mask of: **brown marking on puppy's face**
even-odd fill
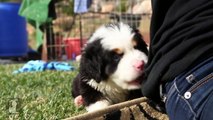
[[[123,54],[123,50],[119,48],[116,48],[111,51],[113,51],[117,54],[119,55]]]

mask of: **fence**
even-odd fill
[[[150,0],[93,0],[88,12],[86,13],[71,15],[66,14],[63,10],[67,8],[68,11],[72,4],[67,0],[63,0],[55,4],[57,17],[58,18],[53,21],[53,25],[48,26],[50,30],[46,32],[49,36],[47,45],[48,55],[48,60],[66,60],[75,59],[76,56],[80,54],[82,46],[84,45],[92,33],[100,26],[107,23],[112,22],[123,22],[128,24],[131,26],[140,30],[146,42],[149,43],[149,28],[150,22],[151,10]]]

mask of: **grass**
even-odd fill
[[[61,71],[54,71],[34,72],[30,73],[12,74],[13,71],[16,70],[22,66],[22,64],[18,64],[14,65],[0,65],[0,86],[1,90],[0,95],[0,119],[3,120],[11,119],[18,120],[24,120],[22,119],[31,120],[49,120],[62,119],[86,112],[83,108],[76,108],[73,103],[73,99],[70,92],[71,90],[71,80],[74,78],[78,71],[71,71],[67,72]],[[14,102],[16,107],[11,107]],[[74,65],[77,67],[77,64]]]

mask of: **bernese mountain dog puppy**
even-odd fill
[[[147,62],[147,55],[148,53],[147,46],[138,30],[133,29],[129,25],[122,23],[109,23],[111,24],[104,25],[95,31],[88,41],[83,51],[81,56],[79,73],[73,81],[72,86],[72,95],[75,99],[75,105],[83,104],[89,112],[101,109],[113,104],[140,97],[142,96],[140,89],[143,78],[143,74],[144,66]]]

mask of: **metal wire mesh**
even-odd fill
[[[142,33],[146,42],[149,43],[149,30],[151,11],[141,12],[136,10],[136,8],[144,8],[140,6],[144,1],[151,1],[149,0],[93,0],[91,6],[90,4],[89,12],[86,13],[69,15],[63,11],[65,8],[69,9],[73,4],[68,0],[63,0],[55,4],[57,17],[53,22],[53,25],[48,27],[52,27],[53,31],[49,30],[53,33],[47,33],[53,35],[49,41],[51,41],[47,44],[48,54],[48,60],[66,60],[75,59],[76,56],[80,54],[82,46],[83,46],[94,31],[99,27],[104,24],[111,22],[122,22],[126,23],[135,28],[139,29]]]

